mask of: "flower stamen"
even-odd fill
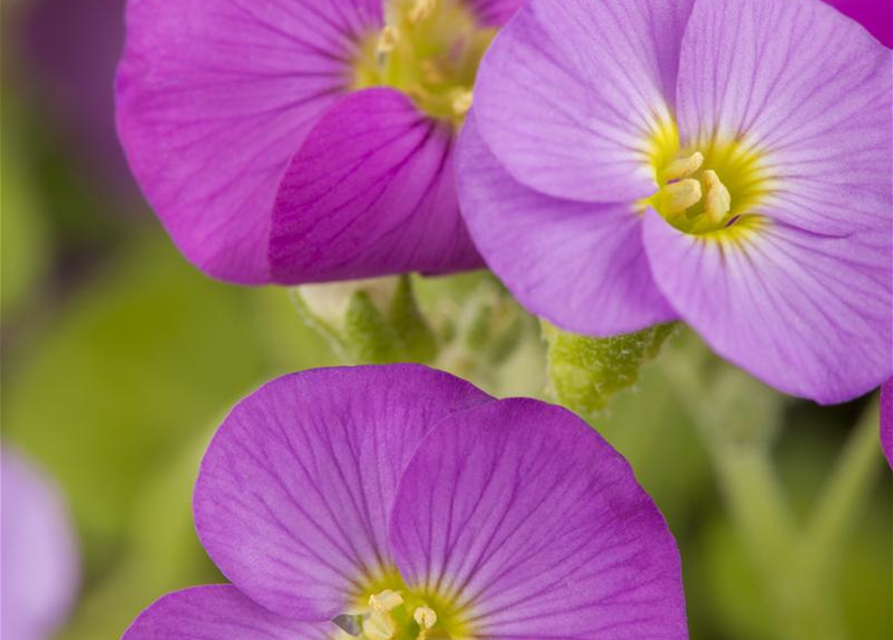
[[[701,184],[698,180],[691,178],[687,178],[676,182],[669,183],[658,192],[658,210],[665,215],[674,215],[685,211],[699,202],[702,198],[703,193]]]
[[[416,640],[427,640],[428,635],[437,623],[437,616],[434,610],[427,606],[423,605],[414,610],[413,619],[420,628],[420,632]]]
[[[704,157],[701,152],[697,151],[689,156],[675,160],[668,165],[663,172],[663,178],[667,181],[671,181],[678,180],[689,177],[695,173],[703,165]]]
[[[386,590],[376,594],[371,595],[369,599],[370,615],[363,621],[363,632],[369,640],[391,640],[395,637],[397,630],[397,624],[391,612],[405,602],[400,593],[392,590]]]
[[[711,170],[704,170],[702,179],[706,190],[704,208],[704,213],[711,223],[718,224],[722,221],[729,212],[731,208],[731,195],[728,189],[721,181],[715,171]]]

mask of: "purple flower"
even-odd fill
[[[893,379],[886,382],[881,388],[880,403],[880,437],[882,448],[889,465],[893,468]]]
[[[0,485],[2,493],[2,517],[0,521],[0,542],[3,546],[0,567],[0,636],[5,640],[48,640],[65,617],[74,601],[79,577],[79,567],[76,543],[69,518],[60,495],[47,478],[23,458],[4,448],[0,454]]]
[[[127,42],[117,81],[118,129],[133,172],[170,235],[187,258],[211,276],[240,283],[297,283],[359,278],[411,271],[448,272],[482,265],[459,215],[453,176],[453,139],[468,107],[477,64],[494,32],[523,0],[130,0],[127,13]]]
[[[359,635],[366,640],[456,638],[496,638],[582,640],[605,634],[613,638],[678,639],[687,637],[679,557],[673,538],[656,506],[637,484],[627,463],[582,421],[562,408],[527,399],[494,400],[462,380],[417,365],[315,370],[280,378],[243,400],[225,420],[206,453],[196,487],[194,505],[198,533],[208,553],[233,585],[200,587],[167,595],[141,614],[126,633],[124,639],[334,640]]]
[[[891,54],[856,23],[814,0],[606,0],[532,0],[502,31],[480,67],[474,108],[459,144],[459,189],[466,221],[484,259],[526,307],[565,329],[594,336],[621,333],[680,318],[695,328],[717,352],[778,389],[826,403],[842,401],[874,389],[893,373],[891,350],[893,204],[891,190]]]

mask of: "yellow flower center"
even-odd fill
[[[652,139],[648,156],[657,184],[657,191],[643,203],[652,207],[674,227],[689,234],[707,234],[734,227],[745,228],[759,222],[760,218],[754,215],[754,209],[773,187],[764,156],[754,147],[739,139],[725,141],[713,139],[698,143],[695,148],[681,149],[675,123],[662,128]]]
[[[475,16],[463,0],[388,0],[385,6],[386,23],[382,30],[366,38],[354,63],[353,89],[359,89],[377,86],[393,87],[410,96],[419,108],[433,117],[459,125],[472,104],[472,88],[480,60],[495,34],[495,29],[482,27]]]

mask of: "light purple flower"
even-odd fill
[[[2,512],[0,523],[0,636],[5,640],[48,640],[67,614],[75,598],[79,577],[79,566],[77,548],[69,517],[61,497],[52,483],[30,463],[5,448],[0,453],[0,487]]]
[[[893,374],[891,351],[893,202],[891,198],[891,54],[857,24],[815,0],[531,0],[501,32],[480,66],[475,103],[459,144],[459,189],[466,221],[483,258],[527,308],[567,330],[596,336],[621,333],[680,318],[695,328],[718,353],[780,390],[827,403],[843,401],[874,389]]]
[[[886,382],[881,388],[880,399],[880,437],[882,448],[889,465],[893,468],[893,379]]]
[[[133,172],[170,235],[187,258],[211,276],[240,283],[302,283],[369,277],[409,271],[445,272],[482,266],[458,212],[453,173],[454,134],[470,104],[470,91],[479,59],[495,31],[523,0],[129,0],[127,15],[127,42],[117,81],[118,129]]]
[[[196,588],[167,595],[143,612],[124,635],[125,640],[272,640],[348,639],[344,629],[369,640],[442,638],[492,638],[586,640],[595,637],[673,640],[687,637],[679,558],[675,543],[658,509],[637,484],[627,463],[579,418],[561,408],[526,399],[493,400],[469,384],[447,374],[413,365],[314,370],[277,379],[242,401],[225,420],[206,453],[196,487],[194,505],[198,533],[208,553],[232,584]]]

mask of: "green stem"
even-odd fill
[[[841,557],[840,550],[870,494],[871,485],[881,468],[878,435],[879,407],[875,401],[863,414],[851,434],[835,470],[810,521],[805,534],[806,542],[801,549],[805,558],[822,559],[829,570],[836,569],[834,560]]]

